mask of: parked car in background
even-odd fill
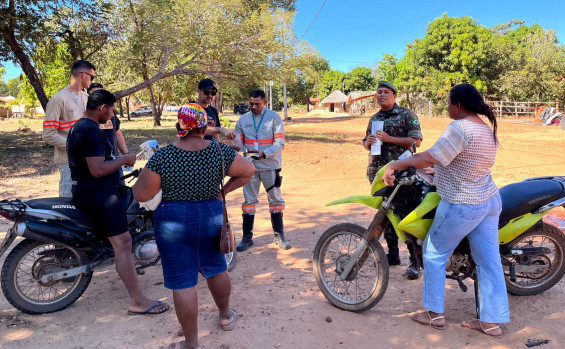
[[[152,115],[152,108],[148,106],[135,110],[131,112],[130,111],[130,116],[133,117],[145,116],[149,116]]]
[[[240,103],[238,104],[234,104],[234,114],[245,114],[245,113],[250,111],[250,106],[244,103]]]
[[[180,108],[180,106],[174,105],[166,105],[165,107],[165,111],[174,112],[178,112]]]

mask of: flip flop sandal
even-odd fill
[[[428,326],[438,330],[443,330],[447,329],[447,324],[446,324],[442,326],[436,325],[435,326],[434,321],[441,319],[445,319],[446,318],[442,315],[432,318],[432,317],[429,311],[424,312],[427,314],[429,319],[427,322],[423,322],[416,319],[414,318],[417,314],[412,317],[411,316],[412,322],[413,321],[422,325]]]
[[[167,303],[164,307],[155,312],[151,311],[164,304],[162,301],[158,301],[157,303],[146,310],[141,312],[134,311],[130,310],[128,310],[127,314],[130,315],[152,315],[161,314],[169,310],[170,308]]]
[[[234,329],[236,321],[237,321],[238,315],[236,311],[232,309],[230,309],[230,312],[232,320],[226,325],[222,325],[220,321],[220,326],[222,330],[226,331],[230,331]]]
[[[491,328],[485,329],[482,323],[482,321],[478,320],[473,320],[468,322],[470,324],[474,322],[474,321],[478,321],[480,328],[481,329],[477,328],[471,327],[461,325],[462,327],[472,329],[487,335],[492,338],[499,339],[505,336],[501,333],[500,335],[495,335],[488,333],[491,331],[498,329],[500,329],[500,326],[498,325]]]

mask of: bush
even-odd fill
[[[221,126],[225,127],[226,128],[231,128],[231,121],[226,117],[222,116],[221,118],[220,116],[220,122]]]
[[[307,109],[305,104],[294,104],[289,108],[291,112],[296,112],[294,113],[306,111]]]

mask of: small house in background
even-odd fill
[[[307,106],[307,110],[308,112],[311,110],[318,109],[320,100],[317,98],[311,97]]]
[[[8,117],[10,116],[10,112],[9,103],[16,99],[14,98],[16,97],[0,94],[0,117]]]
[[[372,110],[376,109],[376,91],[351,91],[348,97],[347,108],[350,114],[356,114],[360,115],[364,114],[366,110]]]
[[[329,95],[320,102],[323,108],[331,112],[346,112],[346,103],[348,102],[348,98],[345,94],[338,90],[336,90]]]

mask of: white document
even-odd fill
[[[371,127],[372,127],[371,132],[372,135],[376,135],[376,132],[380,130],[382,131],[384,128],[384,121],[373,121]],[[381,141],[377,139],[377,142],[372,145],[371,148],[371,155],[380,155],[381,153]]]

